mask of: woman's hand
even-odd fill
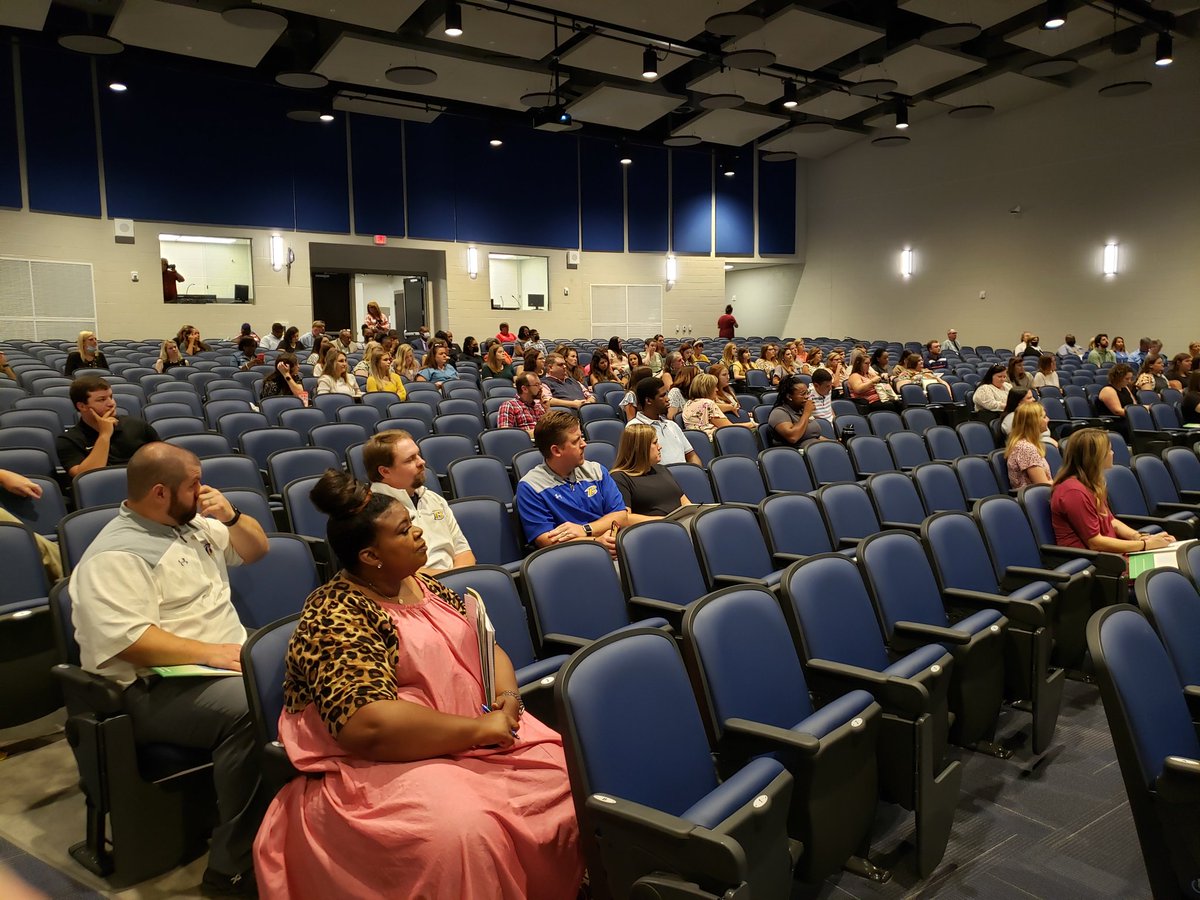
[[[1155,550],[1163,548],[1169,545],[1175,541],[1174,536],[1166,532],[1152,534],[1141,534],[1140,537],[1144,541],[1146,550]]]
[[[496,698],[492,706],[493,711],[505,712],[509,717],[512,724],[511,726],[513,730],[518,730],[521,712],[521,701],[510,694],[505,694]]]
[[[516,727],[516,721],[511,719],[508,712],[501,710],[497,710],[483,714],[477,721],[478,725],[478,733],[475,747],[486,747],[497,746],[501,748],[511,747],[515,741],[514,731]]]

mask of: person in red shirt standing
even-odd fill
[[[163,289],[164,302],[176,303],[178,299],[177,288],[177,283],[181,283],[185,280],[184,276],[177,272],[175,266],[169,263],[166,258],[161,258]]]
[[[733,311],[732,305],[725,306],[725,314],[719,317],[717,321],[718,336],[720,339],[729,340],[733,339],[735,330],[738,325],[736,318],[732,315]]]
[[[502,322],[496,335],[496,339],[502,343],[515,343],[518,339],[517,335],[511,332],[508,323]]]

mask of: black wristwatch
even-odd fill
[[[226,527],[230,528],[236,525],[242,516],[242,512],[236,506],[232,506],[234,514],[232,518],[227,522],[220,523]]]
[[[583,527],[585,534],[589,538],[593,536],[593,527],[589,524],[584,524]]]

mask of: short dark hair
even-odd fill
[[[638,381],[635,388],[635,394],[638,406],[641,407],[654,398],[658,392],[664,385],[662,379],[656,376],[645,377]]]
[[[326,471],[309,494],[313,505],[328,516],[327,527],[327,540],[341,564],[354,573],[363,570],[358,554],[376,541],[376,523],[379,517],[398,501],[388,495],[371,491],[368,483],[358,481],[350,474],[331,468]]]
[[[77,378],[71,384],[69,390],[69,397],[73,404],[87,403],[91,394],[100,391],[111,388],[110,384],[103,378],[93,375]]]
[[[243,351],[248,347],[252,350],[256,349],[258,345],[257,339],[249,335],[245,335],[238,339],[237,347],[239,351]]]
[[[732,305],[727,304],[725,308],[725,313],[728,314],[732,314],[733,310],[733,309]]]
[[[533,368],[524,369],[513,378],[514,387],[518,390],[529,385],[532,378],[537,377],[537,373]]]
[[[538,420],[534,430],[534,443],[544,459],[549,458],[551,448],[563,442],[570,431],[581,427],[580,420],[573,414],[563,409],[551,409]]]
[[[811,375],[811,382],[814,384],[821,384],[832,381],[832,374],[828,369],[822,368],[816,368]]]

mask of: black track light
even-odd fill
[[[643,52],[642,78],[652,80],[658,77],[658,59],[653,47],[647,46]]]
[[[789,80],[784,82],[784,92],[782,106],[787,109],[794,109],[798,104],[797,87],[795,82]]]
[[[1045,29],[1054,29],[1061,28],[1066,22],[1066,13],[1064,0],[1049,0],[1046,4],[1045,16],[1042,27]]]
[[[449,36],[454,37],[462,36],[463,32],[462,12],[460,3],[455,0],[449,0],[446,5],[444,33]]]
[[[1156,42],[1155,59],[1155,65],[1161,67],[1170,65],[1173,61],[1173,41],[1172,36],[1167,32],[1160,34]]]
[[[895,128],[902,130],[909,128],[907,104],[901,100],[896,102],[895,109]]]

